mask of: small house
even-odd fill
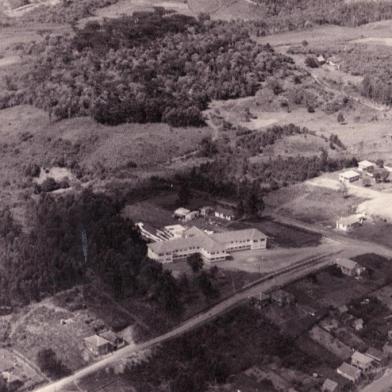
[[[214,213],[214,209],[212,207],[208,206],[203,206],[205,207],[200,208],[200,215],[204,217],[207,217]]]
[[[353,328],[357,331],[361,331],[364,327],[364,320],[361,318],[357,319],[356,318],[353,322]]]
[[[359,180],[360,178],[360,174],[357,172],[353,170],[348,170],[339,174],[339,180],[343,183],[351,183]]]
[[[358,163],[358,169],[363,172],[372,173],[375,167],[375,164],[367,160],[363,160]]]
[[[363,273],[364,269],[363,267],[362,267],[356,262],[350,259],[346,258],[337,258],[335,264],[336,262],[336,265],[341,271],[344,275],[350,276],[352,277],[359,276]]]
[[[173,216],[177,219],[181,220],[185,219],[185,218],[191,211],[185,208],[181,207],[177,209],[174,212]]]
[[[324,392],[337,392],[339,385],[338,383],[332,380],[327,378],[324,382],[321,388],[321,391]]]
[[[371,358],[375,361],[380,364],[383,364],[385,361],[385,354],[381,351],[372,347],[371,347],[367,350],[366,355]]]
[[[102,337],[98,335],[94,335],[84,339],[84,343],[87,349],[93,354],[97,356],[105,355],[113,351],[113,347],[111,343],[109,341]]]
[[[364,373],[368,373],[373,368],[374,364],[374,360],[368,356],[359,352],[360,351],[355,351],[351,358],[351,361],[352,365],[359,369]]]
[[[282,290],[277,290],[271,293],[271,301],[279,306],[283,306],[288,305],[295,303],[295,296],[292,294],[286,291]]]
[[[215,210],[215,214],[214,212],[215,217],[229,221],[231,221],[235,219],[235,214],[233,210],[225,208],[219,207],[218,206]]]
[[[361,376],[361,370],[345,362],[337,369],[337,373],[340,375],[353,383],[357,383],[359,380]]]
[[[365,219],[366,218],[362,215],[358,214],[357,215],[353,215],[346,217],[342,217],[337,220],[336,225],[336,229],[345,232],[349,232],[358,227],[362,225]]]

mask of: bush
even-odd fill
[[[312,56],[308,56],[305,60],[305,65],[308,67],[313,68],[317,68],[319,67],[319,63],[316,57]]]

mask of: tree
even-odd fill
[[[198,285],[203,294],[207,300],[213,299],[219,297],[219,292],[217,288],[213,286],[213,285],[209,276],[205,271],[202,271],[198,277],[197,280]]]
[[[308,67],[313,68],[317,68],[319,67],[319,63],[316,57],[312,56],[308,56],[305,60],[305,65]]]
[[[37,355],[37,361],[38,365],[42,371],[50,376],[55,378],[59,378],[69,374],[70,372],[57,357],[56,353],[51,349],[41,349]]]
[[[188,184],[185,182],[183,182],[180,186],[180,188],[178,192],[178,197],[177,199],[179,204],[182,205],[187,205],[189,202],[191,198],[191,193],[189,189]]]
[[[343,124],[345,122],[345,118],[342,112],[339,112],[338,116],[337,117],[337,121],[341,124]]]
[[[193,273],[197,273],[201,271],[203,269],[204,263],[204,262],[200,254],[198,253],[196,253],[189,256],[188,255],[187,262],[188,264],[192,270]]]

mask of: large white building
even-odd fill
[[[183,237],[167,241],[161,241],[148,244],[148,256],[152,259],[156,260],[162,263],[168,263],[185,259],[192,254],[199,253],[205,261],[210,262],[225,260],[232,252],[245,250],[266,249],[268,240],[266,235],[256,229],[249,229],[219,233],[215,233],[210,235],[195,227],[192,227],[184,232]]]

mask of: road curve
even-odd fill
[[[34,392],[57,392],[76,381],[81,379],[117,362],[118,360],[126,358],[133,353],[147,349],[183,334],[211,320],[224,313],[248,298],[263,291],[265,292],[293,281],[330,264],[330,258],[338,252],[326,253],[311,258],[307,258],[291,266],[267,275],[228,298],[220,302],[211,308],[203,312],[198,314],[172,330],[164,334],[143,343],[132,346],[127,346],[80,370],[71,375],[53,383],[37,388]]]

